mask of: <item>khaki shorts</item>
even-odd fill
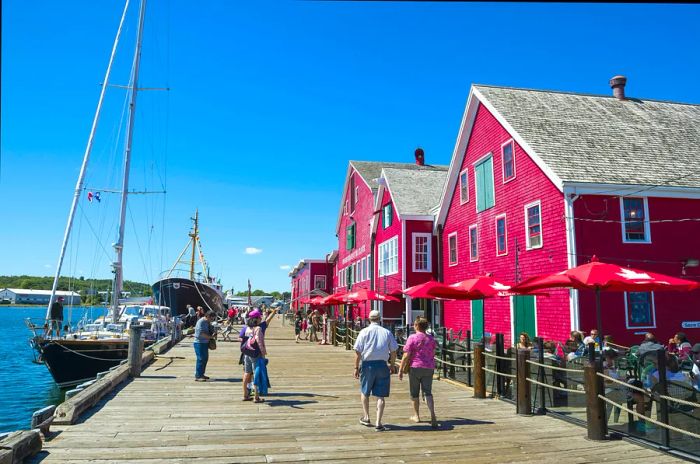
[[[418,399],[421,388],[425,396],[432,396],[432,386],[434,369],[422,368],[415,368],[411,367],[409,374],[409,383],[410,397],[413,399]]]

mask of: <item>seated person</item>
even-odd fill
[[[690,355],[693,362],[693,366],[689,374],[689,377],[696,391],[700,391],[700,343],[696,343],[690,350]]]
[[[692,346],[688,340],[684,332],[678,332],[669,340],[669,344],[668,351],[679,356],[679,360],[684,360],[689,357]]]
[[[592,329],[589,336],[588,336],[583,339],[583,344],[587,347],[589,344],[594,343],[597,348],[600,344],[600,340],[599,335],[597,329]]]

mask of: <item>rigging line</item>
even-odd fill
[[[111,259],[109,254],[107,250],[105,249],[103,244],[96,232],[89,219],[88,219],[86,215],[85,218],[86,222],[95,236],[100,247],[108,259]],[[80,204],[78,204],[78,207],[83,214],[84,214],[84,210]]]
[[[131,207],[127,204],[127,210],[128,210],[131,221],[135,239],[141,260],[144,270],[144,274],[146,277],[148,282],[152,282],[151,277],[146,265],[142,248],[141,247],[139,238],[132,212]]]

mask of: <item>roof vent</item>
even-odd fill
[[[626,84],[627,78],[621,75],[617,75],[610,79],[609,83],[613,91],[613,96],[619,100],[625,100],[625,96],[624,89]]]
[[[425,165],[424,156],[425,158],[424,151],[422,148],[417,148],[414,153],[415,157],[416,165],[423,166]]]

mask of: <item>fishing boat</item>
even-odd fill
[[[104,79],[69,213],[47,310],[45,322],[41,323],[26,322],[32,333],[30,344],[38,353],[38,361],[44,363],[57,384],[62,387],[72,386],[94,378],[98,373],[106,371],[126,360],[128,351],[128,329],[132,321],[121,321],[122,314],[127,308],[119,303],[124,284],[123,263],[124,241],[128,196],[134,193],[154,193],[129,191],[129,181],[132,158],[132,147],[136,100],[139,89],[139,72],[144,21],[146,9],[146,0],[141,0],[138,12],[138,23],[129,82],[128,86],[111,84],[110,78],[119,42],[129,10],[129,0],[125,5]],[[121,172],[120,188],[102,191],[118,194],[117,239],[113,245],[114,257],[111,266],[114,277],[112,285],[110,309],[111,316],[94,323],[78,324],[76,328],[60,327],[63,318],[52,314],[52,309],[62,316],[63,308],[56,294],[77,210],[83,214],[86,207],[81,205],[86,188],[85,181],[98,123],[108,87],[118,87],[126,90],[125,100],[128,105],[124,136],[116,146],[123,149],[123,156],[118,168]],[[157,313],[150,314],[151,318],[159,318],[157,323],[151,322],[151,326],[157,327],[157,331],[148,330],[144,332],[146,347],[162,334],[161,325],[163,319],[162,312],[169,312],[158,307]],[[93,202],[95,196],[90,190],[86,201]],[[141,318],[148,319],[146,315],[139,314],[135,321]],[[96,200],[101,201],[98,193]]]
[[[156,304],[170,307],[176,315],[184,315],[188,313],[187,306],[189,305],[195,308],[199,306],[206,310],[213,310],[220,316],[224,316],[226,309],[226,300],[221,283],[218,279],[210,276],[210,269],[203,252],[199,234],[199,217],[197,210],[191,219],[193,223],[192,230],[189,234],[189,240],[170,270],[166,272],[164,278],[153,284],[152,288]],[[203,271],[195,274],[195,266],[196,256]],[[187,270],[177,267],[183,263],[188,265]],[[181,260],[186,255],[190,256],[189,260]]]

